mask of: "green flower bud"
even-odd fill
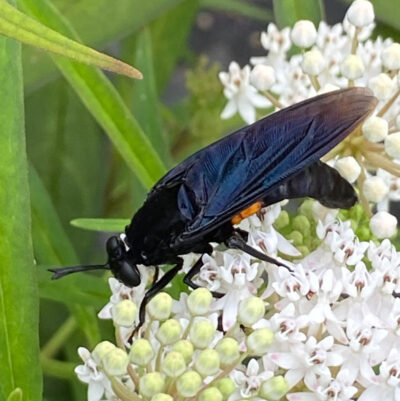
[[[303,201],[301,205],[300,204],[299,212],[303,215],[309,219],[313,219],[313,213],[312,209],[314,201],[315,200],[309,199],[305,199],[307,200]]]
[[[171,395],[163,393],[159,393],[155,395],[151,398],[151,401],[173,401],[173,397]]]
[[[181,353],[174,351],[167,353],[161,364],[161,369],[163,373],[170,377],[177,377],[181,375],[186,369],[186,365],[184,357]]]
[[[187,299],[187,303],[190,313],[194,316],[203,315],[208,312],[213,298],[211,293],[208,289],[204,288],[198,288],[191,292]]]
[[[251,354],[262,356],[268,351],[270,345],[273,341],[274,337],[273,333],[270,329],[264,328],[262,329],[258,329],[252,332],[247,338],[246,343],[249,350]]]
[[[265,306],[263,301],[258,297],[254,296],[245,299],[240,302],[238,315],[240,323],[241,323],[245,326],[251,326],[261,319],[265,314]]]
[[[196,395],[201,386],[202,382],[202,378],[197,372],[193,371],[187,371],[180,377],[178,379],[176,383],[177,390],[179,394],[184,397],[192,397]]]
[[[213,375],[217,373],[220,367],[220,359],[217,351],[213,349],[207,349],[200,352],[196,359],[195,363],[195,367],[198,372],[203,376],[209,376]]]
[[[283,376],[275,376],[265,381],[261,384],[259,392],[259,396],[268,400],[269,401],[277,401],[281,398],[288,392],[289,388],[289,383],[285,380]]]
[[[358,222],[359,221],[364,217],[365,213],[363,208],[364,207],[359,204],[357,204],[351,208],[349,212],[350,217],[356,221]]]
[[[133,343],[129,353],[130,361],[135,364],[140,366],[144,366],[148,364],[153,358],[155,354],[153,349],[149,341],[145,339],[137,339]]]
[[[218,343],[215,348],[219,355],[222,367],[229,365],[237,361],[240,355],[239,350],[239,344],[235,339],[228,337],[221,339]]]
[[[350,225],[353,231],[355,232],[357,230],[358,226],[358,222],[354,221],[355,220],[350,220],[351,225],[350,223]]]
[[[142,396],[147,397],[151,397],[157,394],[162,392],[165,386],[165,380],[162,374],[158,372],[152,372],[146,374],[140,378],[139,385],[139,392]]]
[[[147,310],[150,315],[152,319],[162,321],[167,319],[170,317],[172,309],[172,299],[170,295],[166,293],[162,292],[159,293],[151,299],[147,307]]]
[[[217,381],[214,385],[221,392],[224,401],[228,399],[231,394],[235,391],[236,387],[236,385],[232,379],[228,377],[226,377]]]
[[[200,394],[199,401],[223,401],[223,397],[221,393],[218,389],[214,387],[211,387],[206,389]]]
[[[291,233],[287,235],[287,239],[292,240],[294,246],[298,246],[303,244],[303,235],[298,231],[292,231]]]
[[[279,214],[279,215],[276,220],[275,219],[274,225],[277,230],[280,230],[287,226],[290,222],[290,218],[288,212],[284,210]]]
[[[362,241],[368,241],[371,239],[372,235],[371,231],[370,231],[369,227],[365,226],[361,226],[356,230],[356,234],[358,238]]]
[[[192,357],[194,350],[193,346],[191,342],[187,340],[180,340],[173,346],[172,350],[178,352],[182,354],[186,363],[189,363],[192,359]]]
[[[310,252],[310,251],[308,247],[304,245],[299,245],[301,246],[297,246],[297,250],[301,253],[303,257],[308,255]]]
[[[126,299],[119,302],[113,306],[111,312],[113,320],[116,325],[126,327],[130,327],[134,324],[138,311],[137,307],[130,299]]]
[[[103,341],[98,344],[95,347],[92,352],[92,356],[96,363],[100,364],[102,360],[105,355],[109,352],[115,349],[116,347],[114,344],[108,341]]]
[[[302,215],[297,215],[299,216],[294,217],[292,225],[293,230],[296,230],[302,233],[302,234],[306,234],[310,232],[311,225],[310,222],[306,216]]]
[[[112,376],[118,376],[126,374],[129,361],[129,357],[125,351],[117,347],[105,354],[102,360],[104,369]]]
[[[190,338],[194,346],[201,349],[207,348],[213,339],[216,330],[210,321],[206,320],[201,320],[193,323],[192,327],[190,329]]]
[[[178,320],[173,319],[169,319],[163,323],[160,327],[156,334],[157,339],[159,340],[161,344],[165,345],[169,345],[174,343],[180,339],[182,332],[182,328]]]

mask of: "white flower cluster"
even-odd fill
[[[213,256],[203,255],[204,264],[195,281],[203,287],[183,295],[176,302],[166,293],[159,293],[148,305],[145,325],[130,345],[128,339],[137,321],[137,306],[145,289],[128,289],[111,277],[110,286],[113,292],[109,303],[98,315],[113,320],[116,331],[116,345],[106,341],[99,343],[92,352],[80,347],[79,354],[85,363],[76,368],[77,376],[88,385],[88,401],[113,400],[140,400],[165,401],[192,399],[201,401],[278,400],[284,396],[290,401],[351,401],[400,401],[400,298],[400,254],[387,238],[381,243],[359,241],[351,227],[351,221],[336,221],[332,213],[325,213],[326,221],[315,223],[319,246],[305,257],[292,263],[292,273],[285,268],[256,260],[236,250],[214,251]],[[285,213],[277,203],[241,222],[240,227],[249,231],[248,243],[276,258],[279,252],[298,257],[301,253],[273,227]],[[306,222],[305,215],[294,218],[294,228],[301,223],[304,235],[314,236]],[[314,208],[317,215],[321,216],[320,208]],[[214,299],[211,292],[221,296]]]
[[[372,4],[366,0],[356,0],[350,6],[343,22],[331,27],[322,21],[317,30],[311,21],[298,21],[292,28],[284,28],[280,32],[274,24],[269,24],[267,31],[261,34],[261,44],[269,53],[264,57],[251,57],[250,62],[253,67],[246,65],[242,71],[236,62],[231,63],[228,73],[221,71],[220,76],[228,102],[220,117],[227,118],[238,112],[247,123],[253,123],[256,119],[255,107],[271,107],[278,109],[325,92],[349,86],[366,86],[372,89],[379,102],[374,114],[367,120],[359,131],[354,133],[327,156],[326,160],[330,160],[344,178],[358,186],[364,207],[370,212],[370,203],[378,205],[378,210],[388,211],[388,201],[400,199],[400,167],[398,163],[400,159],[400,44],[380,37],[374,40],[369,39],[374,27],[374,12]],[[303,52],[289,56],[293,44],[300,47]]]

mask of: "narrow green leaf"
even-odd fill
[[[107,301],[109,295],[107,285],[103,280],[92,275],[86,275],[84,280],[78,275],[72,275],[56,281],[51,280],[51,273],[46,270],[42,265],[49,266],[58,266],[75,265],[80,264],[74,250],[59,221],[58,217],[43,185],[32,166],[30,172],[30,176],[32,219],[33,245],[34,245],[35,257],[39,265],[38,274],[40,293],[42,297],[66,303],[71,307],[77,304],[92,306],[98,309],[102,307]],[[77,321],[84,312],[77,310]]]
[[[105,130],[125,161],[146,187],[151,187],[164,173],[165,169],[161,160],[137,122],[129,111],[118,93],[110,82],[101,71],[53,55],[55,62],[65,77],[78,94],[82,101],[98,122]],[[46,0],[21,0],[21,4],[26,12],[33,15],[45,24],[63,33],[75,38],[77,37],[72,28],[57,10]]]
[[[194,21],[198,8],[198,0],[184,0],[176,7],[167,12],[151,24],[151,28],[153,48],[153,55],[158,93],[162,93],[167,83],[176,64],[187,49],[186,43]]]
[[[247,2],[242,0],[200,0],[200,6],[203,7],[226,11],[239,14],[249,18],[265,21],[271,21],[273,17],[272,13],[267,8],[258,6]]]
[[[36,271],[34,264],[31,237],[31,218],[29,204],[29,193],[25,147],[21,55],[20,43],[0,36],[0,182],[1,186],[0,193],[0,331],[0,399],[6,400],[17,387],[23,392],[25,400],[40,400],[42,392],[42,381],[39,360],[38,315],[38,297]]]
[[[116,219],[108,218],[110,219],[92,218],[79,218],[71,221],[72,226],[84,229],[93,231],[110,232],[123,232],[126,226],[130,223],[130,219]]]
[[[0,33],[11,38],[18,40],[24,43],[38,47],[44,50],[70,58],[74,60],[131,77],[141,79],[142,75],[137,69],[121,61],[90,48],[68,38],[51,29],[50,29],[24,14],[4,1],[0,0]]]
[[[19,388],[15,388],[10,394],[7,399],[7,401],[22,401],[23,393],[21,389]]]
[[[324,8],[322,0],[273,0],[273,9],[275,17],[275,20],[279,28],[283,28],[287,26],[293,26],[296,21],[303,19],[311,20],[317,27],[320,21],[324,19]]]
[[[146,26],[139,34],[136,40],[136,49],[134,57],[134,63],[140,66],[146,77],[146,79],[140,82],[135,82],[133,89],[132,109],[137,117],[139,123],[144,130],[148,135],[153,145],[166,163],[170,162],[171,158],[169,152],[169,147],[166,136],[163,130],[159,107],[159,102],[155,79],[155,68],[153,59],[151,30]]]
[[[71,24],[79,34],[83,43],[98,49],[103,49],[111,43],[130,35],[181,2],[183,0],[153,0],[149,1],[137,0],[118,0],[118,6],[113,6],[109,0],[86,0],[82,1],[60,0],[53,0],[53,4]],[[26,47],[23,52],[24,82],[26,91],[30,93],[43,83],[57,77],[58,73],[54,64],[44,53],[33,47]]]

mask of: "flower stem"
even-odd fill
[[[387,102],[381,109],[377,114],[378,117],[382,117],[390,108],[396,100],[397,98],[400,94],[400,89],[396,91],[396,92]]]
[[[376,166],[381,168],[398,177],[400,177],[400,165],[397,164],[388,159],[384,156],[374,152],[367,151],[363,151],[363,154],[365,158],[369,161],[370,161]]]
[[[123,401],[142,401],[142,400],[136,393],[132,392],[129,390],[121,383],[115,377],[111,377],[107,375],[109,378],[111,382],[112,388],[116,395]]]
[[[131,364],[129,364],[127,369],[128,373],[135,385],[135,388],[138,388],[139,386],[139,378]]]
[[[50,339],[43,347],[41,351],[41,358],[50,358],[54,356],[65,343],[68,338],[73,334],[77,327],[77,324],[75,318],[71,316],[63,323]]]
[[[284,107],[274,95],[269,91],[264,91],[263,93],[268,100],[277,108],[280,109],[284,108]]]
[[[360,32],[360,28],[358,27],[355,28],[354,37],[353,35],[351,50],[351,54],[355,55],[357,51],[358,43],[358,35]]]
[[[51,376],[64,379],[69,379],[74,378],[74,373],[75,363],[69,362],[60,361],[42,356],[41,357],[41,365],[43,369],[44,375]]]

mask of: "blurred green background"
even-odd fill
[[[46,400],[86,400],[86,387],[75,379],[73,368],[79,362],[76,352],[78,346],[92,347],[101,339],[114,338],[110,322],[99,322],[95,315],[107,302],[109,295],[107,280],[97,275],[69,277],[57,282],[50,282],[45,266],[105,263],[103,246],[106,236],[72,226],[69,221],[78,218],[130,218],[143,201],[152,180],[136,176],[88,109],[88,102],[79,83],[83,81],[98,94],[91,99],[90,107],[98,107],[95,99],[103,99],[103,107],[109,110],[115,124],[123,126],[124,111],[115,112],[115,105],[108,105],[109,93],[84,72],[66,80],[48,55],[31,47],[23,47],[23,58],[27,150],[29,159],[34,251],[38,265],[41,302],[40,313],[40,334],[45,377],[44,394]],[[52,0],[53,4],[79,36],[83,43],[128,62],[143,71],[144,81],[138,81],[112,74],[107,75],[159,155],[167,170],[189,154],[244,124],[238,117],[223,122],[219,117],[225,102],[217,75],[220,70],[226,70],[230,61],[235,60],[243,66],[251,57],[265,54],[259,42],[259,34],[272,20],[282,27],[302,18],[312,19],[316,24],[322,18],[332,24],[343,20],[348,1],[310,0],[247,1],[243,0],[153,0],[145,2],[137,0]],[[386,0],[374,0],[378,24],[375,33],[400,39],[400,7]],[[34,1],[24,0],[21,7],[47,24],[47,14]],[[153,171],[153,178],[160,175],[162,162]],[[52,26],[56,30],[65,28],[55,22]],[[68,77],[68,67],[64,66],[64,73]]]

